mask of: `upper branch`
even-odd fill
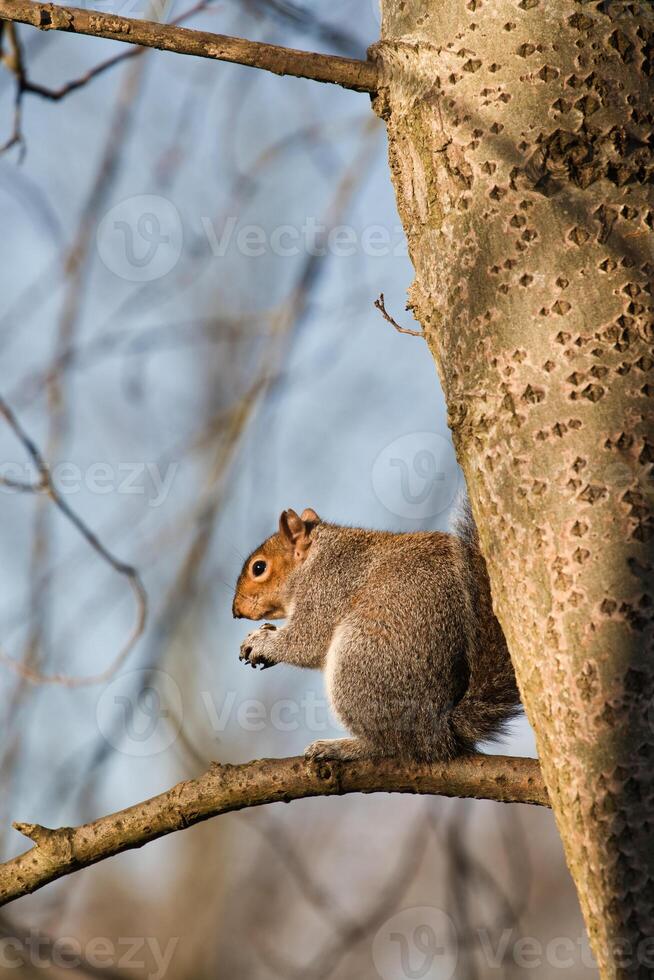
[[[336,84],[359,92],[375,92],[377,87],[377,69],[373,62],[303,51],[165,24],[104,13],[90,9],[83,9],[27,0],[0,0],[0,19],[28,24],[43,30],[58,30],[107,38],[148,47],[245,65],[262,69],[281,75],[290,75]]]
[[[31,849],[0,866],[0,906],[35,891],[54,880],[109,857],[220,814],[249,807],[295,799],[351,793],[393,792],[426,794],[550,805],[538,763],[536,759],[476,755],[441,764],[406,764],[392,760],[310,764],[299,758],[259,760],[236,766],[215,764],[200,778],[179,783],[165,793],[79,827],[66,827],[53,830],[29,823],[15,823],[15,828],[35,842]]]

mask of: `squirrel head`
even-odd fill
[[[313,509],[307,507],[300,516],[292,509],[283,511],[280,517],[278,531],[263,542],[246,560],[237,581],[232,609],[234,617],[254,620],[286,618],[289,613],[289,597],[286,592],[287,581],[292,572],[307,559],[312,545],[313,532],[320,519]]]

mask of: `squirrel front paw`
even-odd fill
[[[272,656],[272,640],[276,627],[271,624],[264,624],[247,636],[241,645],[239,659],[254,668],[260,666],[262,670],[272,666],[277,662]]]

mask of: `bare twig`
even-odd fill
[[[126,658],[144,631],[147,615],[147,596],[137,570],[132,566],[116,558],[106,547],[98,537],[69,506],[54,484],[50,471],[38,447],[22,427],[9,405],[0,396],[0,412],[34,463],[38,476],[37,481],[30,485],[24,484],[21,489],[47,495],[67,520],[75,527],[97,554],[119,574],[126,578],[135,596],[137,611],[135,623],[127,640],[111,665],[102,673],[87,677],[72,677],[58,674],[44,675],[0,652],[0,660],[28,680],[35,683],[54,683],[72,687],[101,683],[113,675]]]
[[[23,87],[24,92],[35,95],[50,101],[60,101],[71,93],[77,90],[116,65],[144,53],[145,48],[136,48],[122,52],[91,68],[82,75],[65,83],[57,89],[52,89],[26,78]]]
[[[308,965],[296,966],[289,962],[267,944],[265,951],[265,958],[268,965],[273,967],[279,975],[297,980],[328,980],[342,962],[364,939],[381,926],[386,919],[396,910],[404,895],[416,877],[422,866],[430,835],[430,820],[423,815],[407,835],[390,876],[383,884],[367,910],[362,916],[354,918],[350,916],[346,928],[332,937],[314,957]]]
[[[550,805],[537,759],[476,755],[441,764],[409,765],[392,760],[310,764],[299,758],[259,760],[236,766],[214,764],[202,777],[179,783],[165,793],[82,826],[50,829],[32,823],[15,823],[13,827],[33,841],[34,847],[0,866],[0,906],[35,891],[54,880],[112,856],[223,813],[280,801],[353,793],[393,792],[487,799],[503,802],[519,802],[545,806]]]
[[[56,30],[102,37],[168,51],[245,65],[269,71],[279,75],[290,75],[338,85],[358,92],[374,92],[377,87],[377,68],[373,62],[297,50],[274,45],[131,18],[124,17],[95,10],[61,6],[50,3],[39,3],[34,0],[0,0],[0,18],[23,23],[45,30]]]
[[[17,145],[19,149],[19,160],[23,159],[25,152],[25,146],[22,131],[22,99],[25,91],[26,81],[22,51],[14,23],[6,23],[4,32],[0,36],[0,40],[7,39],[8,49],[5,54],[4,47],[0,60],[8,70],[14,74],[15,80],[14,110],[12,132],[8,139],[0,147],[0,154]]]
[[[82,75],[64,84],[57,89],[53,89],[35,82],[25,77],[23,84],[23,92],[36,95],[51,101],[59,101],[117,65],[131,58],[141,55],[146,49],[141,47],[124,51],[94,66]],[[172,26],[179,24],[205,9],[213,0],[202,0],[171,21]]]
[[[349,935],[352,924],[352,915],[341,907],[336,899],[314,874],[314,869],[307,866],[298,848],[294,846],[292,834],[280,820],[275,820],[272,816],[265,822],[249,820],[243,822],[260,835],[262,840],[281,864],[285,873],[293,879],[307,902],[325,919],[329,921],[335,932],[343,940]]]
[[[73,343],[81,321],[92,252],[91,245],[97,225],[97,216],[102,210],[113,185],[119,174],[119,165],[127,144],[134,108],[144,69],[144,63],[142,59],[130,65],[121,83],[103,151],[88,194],[83,206],[76,235],[66,254],[64,262],[65,287],[61,312],[58,321],[51,364],[46,388],[48,415],[47,437],[44,456],[49,459],[60,458],[65,451],[71,419],[71,396],[64,378],[55,370],[55,366]],[[32,668],[32,661],[47,651],[49,608],[44,588],[43,571],[48,567],[52,539],[50,523],[51,511],[43,499],[35,509],[32,551],[32,581],[30,603],[31,630],[23,661]]]
[[[429,841],[429,822],[423,815],[416,827],[407,837],[396,864],[388,880],[384,883],[372,904],[361,919],[352,921],[348,933],[344,938],[338,937],[325,946],[303,975],[308,980],[324,980],[332,974],[346,955],[368,936],[382,925],[385,920],[394,912],[406,891],[419,873]]]
[[[341,54],[356,57],[362,46],[353,33],[344,30],[331,19],[321,20],[315,11],[310,10],[303,4],[296,3],[291,0],[246,0],[243,6],[251,13],[280,23],[285,26],[289,25],[304,37],[315,37],[324,44],[339,50]],[[352,17],[351,26],[357,26]],[[328,10],[323,11],[329,15]]]
[[[384,295],[382,292],[378,299],[374,301],[374,306],[380,311],[382,315],[399,333],[419,337],[424,337],[423,331],[414,330],[400,326],[386,310],[384,302]]]

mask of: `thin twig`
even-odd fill
[[[253,41],[105,13],[97,10],[62,6],[51,3],[39,3],[34,0],[0,0],[0,18],[23,23],[45,30],[56,30],[101,37],[173,52],[240,64],[269,71],[279,75],[290,75],[338,85],[359,92],[375,92],[377,87],[378,71],[374,62],[304,51]]]
[[[91,246],[97,226],[97,215],[102,212],[111,189],[119,174],[119,164],[125,150],[144,68],[144,59],[131,64],[121,82],[103,151],[88,194],[84,203],[76,235],[66,254],[64,263],[65,285],[62,307],[58,321],[46,391],[48,414],[48,423],[44,457],[48,459],[62,458],[71,421],[71,396],[65,381],[53,367],[73,343],[81,321],[91,256]],[[43,499],[36,508],[33,533],[30,614],[32,627],[23,661],[29,667],[35,667],[32,661],[39,655],[47,660],[49,608],[43,586],[43,570],[48,567],[51,548],[50,510]],[[45,658],[41,651],[45,647]]]
[[[63,515],[85,539],[95,552],[118,573],[126,578],[135,596],[137,612],[135,623],[127,640],[110,666],[99,674],[87,677],[73,677],[59,674],[45,675],[25,665],[19,663],[0,651],[0,660],[23,677],[34,683],[50,683],[73,687],[102,683],[112,676],[127,657],[144,631],[147,615],[147,595],[138,573],[133,566],[119,560],[111,553],[98,537],[69,506],[56,487],[49,468],[36,444],[26,432],[9,406],[0,395],[0,412],[32,460],[39,478],[30,486],[25,483],[21,489],[47,495]],[[0,482],[5,483],[4,478],[0,478]]]
[[[19,146],[19,163],[23,160],[25,153],[25,145],[22,130],[22,99],[25,91],[26,81],[22,50],[15,25],[11,23],[6,23],[0,38],[3,42],[7,38],[9,50],[4,54],[4,49],[0,60],[8,70],[14,74],[15,80],[14,110],[12,132],[9,138],[0,147],[0,155],[16,145]]]
[[[266,943],[264,953],[267,964],[275,969],[279,976],[290,977],[294,980],[328,980],[342,962],[366,937],[379,928],[397,908],[403,897],[422,867],[429,840],[430,823],[428,817],[422,816],[407,835],[389,878],[382,886],[363,916],[350,919],[344,932],[340,932],[326,942],[322,949],[314,956],[308,965],[296,966]]]
[[[24,77],[23,88],[24,93],[34,94],[51,101],[59,101],[117,65],[129,59],[143,54],[146,48],[141,47],[124,51],[94,66],[81,76],[66,83],[56,90],[32,81],[28,78]],[[201,0],[193,6],[171,21],[171,25],[177,25],[202,11],[210,4],[213,0]]]
[[[382,292],[378,299],[374,301],[374,306],[380,311],[382,315],[399,333],[419,337],[424,337],[424,332],[401,327],[386,310],[384,302],[384,295]]]

